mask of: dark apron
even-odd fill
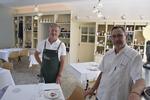
[[[58,50],[52,50],[46,49],[46,41],[45,41],[43,53],[42,60],[41,70],[41,74],[44,78],[45,83],[56,83],[57,74],[58,74],[60,66],[60,62],[58,58],[58,51],[61,44],[61,42],[59,45],[57,49]]]

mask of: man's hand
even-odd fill
[[[61,75],[58,75],[56,79],[56,83],[59,84],[61,84]]]
[[[129,95],[129,96],[128,100],[141,100],[141,99],[140,95],[133,92],[132,94],[132,91]]]
[[[84,96],[85,98],[88,94],[90,97],[89,98],[94,95],[94,91],[96,91],[92,88],[90,88],[84,92]]]

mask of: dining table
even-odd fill
[[[11,85],[15,85],[15,83],[11,74],[10,70],[5,69],[0,67],[0,89],[1,89],[7,86]]]
[[[39,65],[39,64],[36,60],[34,56],[34,54],[33,54],[29,56],[29,60],[30,64],[29,62],[29,68],[33,66],[34,65]],[[39,55],[39,56],[42,62],[42,55]]]
[[[12,52],[16,51],[20,52],[20,51],[24,49],[22,48],[8,48],[6,49],[0,49],[0,58],[5,60],[5,61],[9,62],[8,57],[9,59],[9,54]]]
[[[85,62],[81,63],[71,63],[70,66],[71,70],[70,68],[71,73],[75,76],[77,80],[81,82],[82,85],[83,83],[84,87],[87,87],[85,86],[89,83],[87,82],[94,81],[95,81],[99,75],[101,71],[100,71],[98,67],[99,67],[99,64],[96,62]]]
[[[37,84],[29,84],[21,85],[9,86],[5,93],[4,94],[1,100],[65,100],[62,90],[59,84],[53,83],[46,84],[44,83],[39,83]]]
[[[10,72],[10,70],[4,69],[0,67],[0,99],[2,97],[4,93],[8,86],[12,85],[13,87],[15,84],[15,83],[12,76]]]

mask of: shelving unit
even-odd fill
[[[51,23],[57,23],[60,27],[61,30],[59,38],[60,38],[60,40],[64,42],[66,46],[66,50],[69,51],[70,47],[70,34],[71,18],[71,14],[69,13],[54,13],[56,12],[49,14],[45,14],[40,17],[38,18],[40,19],[35,19],[35,16],[37,15],[29,15],[17,16],[17,14],[14,18],[14,23],[15,43],[17,46],[18,47],[32,48],[36,48],[38,42],[46,38],[47,38],[48,34],[48,28]],[[19,20],[22,19],[23,23],[23,38],[21,41],[18,37],[19,25]]]
[[[142,30],[135,30],[134,37],[134,39],[133,48],[139,52],[139,54],[141,54],[143,58],[144,54],[144,48],[145,50],[144,46],[145,44],[145,40],[143,36],[143,35],[142,31],[143,32]]]
[[[107,39],[106,28],[106,24],[98,24],[97,28],[96,41],[96,52],[94,53],[99,54],[105,54],[106,40],[107,42],[106,37]]]
[[[143,29],[146,25],[146,23],[138,24],[135,23],[137,22],[128,23],[122,22],[122,24],[120,23],[118,24],[125,27],[126,28],[127,36],[127,44],[131,47],[138,51],[142,56],[143,57],[145,49],[144,45],[145,41],[144,37],[143,36],[143,31],[142,31]],[[113,43],[112,45],[110,34],[111,30],[114,25],[118,25],[117,23],[113,22],[114,23],[110,23],[104,22],[106,23],[97,23],[97,31],[95,45],[95,56],[100,55],[104,55],[109,49],[113,48]]]
[[[18,32],[19,32],[19,17],[14,17],[13,23],[14,25],[14,32],[15,36],[14,37],[15,39],[15,43],[16,47],[19,47]]]
[[[40,17],[39,22],[42,23],[54,23],[54,15],[44,15]]]
[[[59,37],[60,40],[64,42],[66,46],[66,49],[69,53],[70,45],[70,25],[71,15],[69,14],[58,14],[56,18],[56,22],[60,27],[61,31]]]
[[[14,23],[13,22],[14,26],[14,32],[15,46],[18,47],[22,47],[23,45],[23,16],[15,16],[13,21]]]
[[[32,24],[32,20],[33,22],[32,16],[24,16],[24,22],[23,20],[24,24],[24,30],[23,43],[23,47],[27,48],[31,48],[32,46],[32,27],[33,29]]]
[[[32,35],[32,48],[36,48],[38,41],[38,20],[37,18],[36,20],[34,15],[33,17],[32,21],[33,19],[32,28],[33,26]]]
[[[133,39],[134,35],[135,25],[126,25],[127,38],[127,44],[132,47],[133,47]]]

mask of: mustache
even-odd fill
[[[114,41],[114,44],[122,44],[124,42],[118,41]]]

